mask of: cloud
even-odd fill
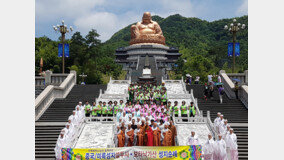
[[[108,39],[113,33],[117,28],[117,25],[119,21],[116,15],[106,12],[101,12],[97,13],[94,13],[90,15],[82,17],[79,18],[75,20],[74,24],[76,27],[76,29],[81,31],[83,35],[84,34],[85,34],[92,29],[96,29],[99,34],[101,35],[100,38],[103,41]]]
[[[84,16],[84,15],[88,15],[92,10],[92,9],[105,3],[105,0],[36,0],[36,19],[39,21],[51,21],[58,17],[62,17],[66,19],[72,19]]]
[[[196,0],[160,0],[156,1],[148,0],[139,1],[131,0],[61,0],[36,0],[36,35],[39,36],[45,35],[57,37],[52,30],[51,26],[59,24],[63,18],[66,24],[74,26],[74,31],[78,31],[85,35],[92,29],[96,29],[101,36],[99,38],[103,41],[107,40],[116,32],[130,24],[141,20],[142,16],[145,11],[149,11],[153,15],[158,15],[165,18],[176,13],[186,17],[203,17],[207,20],[209,16],[214,19],[226,17],[230,17],[247,14],[248,0],[243,0],[241,5],[237,9],[238,5],[232,5],[233,1],[222,0],[221,2],[218,0],[206,0],[202,1]],[[235,6],[235,8],[230,8],[230,10],[226,10],[220,11],[220,8],[226,8],[226,6]]]
[[[236,15],[240,16],[249,14],[248,13],[248,0],[243,0],[243,1],[240,7],[238,9],[237,8]]]

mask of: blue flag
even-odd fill
[[[63,47],[63,45],[59,43],[58,46],[58,57],[62,57],[63,51],[62,53]]]
[[[69,57],[69,44],[64,44],[64,53],[65,55],[63,56],[68,57]]]
[[[229,57],[233,56],[233,43],[228,43],[228,55]],[[235,43],[235,56],[240,56],[240,47],[239,43]]]
[[[58,57],[62,57],[63,53],[63,46],[60,42],[58,45]],[[64,44],[64,55],[65,57],[69,57],[69,44]]]
[[[240,56],[240,44],[239,43],[235,43],[235,56]]]
[[[229,57],[233,56],[233,43],[228,43],[228,55]]]

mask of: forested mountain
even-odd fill
[[[232,42],[232,34],[227,31],[229,30],[224,30],[224,25],[230,25],[234,18],[218,20],[211,22],[197,18],[187,18],[177,14],[164,18],[158,16],[154,16],[151,18],[159,23],[165,37],[167,46],[174,46],[179,48],[182,54],[182,58],[187,60],[187,62],[180,65],[176,73],[185,75],[187,72],[194,76],[198,74],[204,78],[207,73],[217,73],[219,69],[224,69],[228,72],[231,72],[232,57],[227,57],[227,46],[229,42]],[[240,48],[241,56],[236,58],[236,72],[242,72],[248,69],[248,16],[243,16],[241,17],[235,17],[238,23],[245,24],[246,26],[245,30],[240,30],[237,34],[237,40],[240,44]],[[127,46],[130,39],[130,25],[115,33],[104,45],[109,47],[113,51],[117,48],[123,46]]]
[[[172,78],[180,78],[186,74],[189,73],[194,76],[199,75],[201,80],[205,80],[208,73],[217,73],[220,69],[224,69],[228,72],[231,72],[232,57],[227,57],[227,44],[232,41],[232,34],[223,29],[224,25],[228,25],[232,22],[234,18],[217,20],[217,21],[210,22],[196,18],[188,18],[177,14],[164,18],[157,16],[153,16],[152,19],[160,24],[161,28],[166,39],[166,45],[178,47],[183,56],[178,62],[178,66],[175,70]],[[94,30],[90,31],[86,37],[81,36],[80,32],[74,33],[71,39],[67,40],[70,45],[70,57],[67,61],[67,70],[71,68],[77,70],[79,74],[83,72],[90,75],[87,81],[91,83],[101,83],[101,74],[107,74],[114,77],[118,77],[121,73],[121,67],[118,67],[114,62],[114,55],[115,51],[118,47],[127,46],[129,45],[130,37],[130,25],[116,32],[109,40],[104,43],[100,42],[98,33]],[[53,41],[46,37],[36,38],[36,73],[39,69],[39,61],[40,57],[43,57],[45,65],[44,69],[51,69],[60,72],[61,60],[57,56],[57,49],[58,41]],[[242,72],[248,68],[248,30],[247,26],[244,30],[240,30],[237,34],[237,40],[240,44],[240,49],[241,55],[236,58],[236,72]],[[244,16],[240,17],[235,17],[239,23],[248,25],[248,16]]]

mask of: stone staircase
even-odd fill
[[[54,154],[54,150],[56,143],[57,139],[60,133],[61,129],[65,127],[65,125],[61,125],[45,126],[36,125],[35,128],[35,140],[36,138],[35,145],[35,155],[36,159],[54,159],[55,153]]]
[[[139,59],[138,70],[133,69],[131,75],[131,81],[134,82],[138,82],[139,79],[137,78],[142,76],[142,72],[145,64],[145,57],[140,57]]]
[[[228,122],[234,130],[237,136],[238,140],[239,159],[242,160],[248,159],[248,109],[244,106],[240,100],[234,99],[229,99],[225,94],[223,97],[223,102],[221,105],[219,102],[219,97],[217,88],[214,89],[213,95],[213,99],[204,100],[203,97],[204,85],[187,85],[186,87],[189,93],[191,89],[193,89],[193,93],[195,98],[198,98],[198,105],[199,109],[203,111],[203,116],[207,116],[207,111],[210,111],[210,115],[212,122],[213,122],[216,117],[218,112],[221,112],[224,116],[225,119],[228,119]]]
[[[149,57],[149,63],[151,70],[151,72],[152,76],[156,77],[156,80],[159,85],[161,83],[162,75],[163,75],[162,70],[156,68],[156,65],[154,57]]]
[[[54,148],[58,137],[61,130],[65,127],[65,123],[67,123],[68,118],[72,113],[72,112],[79,101],[85,102],[87,99],[90,103],[98,97],[101,89],[104,91],[107,87],[107,85],[75,85],[65,99],[56,99],[39,119],[36,123],[35,128],[35,157],[37,160],[44,159],[54,159],[55,157]]]

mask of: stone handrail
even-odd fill
[[[212,137],[216,138],[215,139],[215,141],[218,137],[218,135],[214,128],[214,126],[211,120],[210,113],[210,111],[207,111],[207,123],[209,128],[213,134]]]
[[[234,91],[234,83],[232,81],[225,72],[226,71],[221,70],[220,73],[221,81],[222,81],[225,92],[230,99],[235,99],[236,97]]]
[[[137,61],[136,70],[138,70],[140,60],[140,56],[138,56]]]
[[[248,86],[246,85],[242,85],[240,90],[239,91],[239,97],[242,102],[246,107],[247,109],[248,107]]]
[[[56,98],[65,98],[69,93],[73,87],[76,83],[76,71],[71,71],[69,75],[67,77],[61,84],[60,86],[56,86],[52,85],[47,86],[35,100],[35,120],[38,120],[40,117],[45,111],[52,103]]]
[[[60,85],[65,79],[68,75],[69,74],[52,74],[51,77],[51,84],[54,85]]]
[[[220,72],[221,80],[222,80],[225,92],[230,99],[234,99],[236,98],[234,90],[234,84],[227,74],[226,74],[224,70],[221,70]],[[248,108],[248,86],[246,85],[242,85],[239,89],[238,95],[243,104]],[[247,71],[246,72],[247,74]]]
[[[197,98],[194,98],[193,93],[193,89],[191,89],[191,91],[190,96],[193,102],[195,107],[196,107],[196,110],[197,116],[201,117],[204,115],[202,114],[201,113],[198,106],[198,102]]]

